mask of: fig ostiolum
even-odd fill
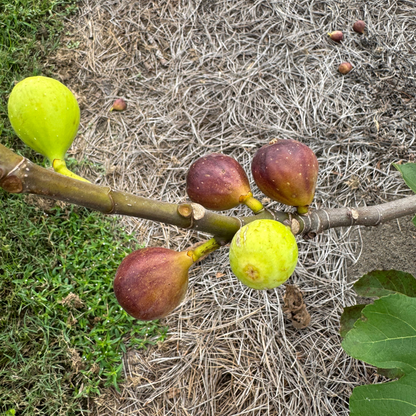
[[[27,77],[16,84],[11,93],[8,102],[8,116],[14,130],[21,140],[34,150],[48,158],[57,172],[82,180],[85,180],[67,170],[64,160],[65,154],[72,143],[77,133],[80,121],[80,110],[76,98],[66,86],[54,79],[41,76]]]
[[[256,220],[240,228],[233,238],[230,247],[229,253],[230,265],[233,272],[242,283],[251,288],[260,290],[265,289],[272,289],[282,284],[291,276],[295,269],[298,258],[298,249],[296,240],[290,228],[277,221],[276,220]]]
[[[306,145],[294,140],[286,140],[280,139],[271,144],[261,147],[256,153],[252,161],[252,171],[254,180],[261,191],[270,198],[284,204],[297,207],[299,213],[304,214],[308,212],[308,207],[311,203],[314,197],[318,174],[318,161],[313,151]]]
[[[218,153],[212,153],[200,158],[191,165],[187,174],[186,181],[186,189],[190,199],[208,209],[221,211],[230,209],[235,207],[242,203],[245,204],[255,212],[260,211],[264,207],[252,195],[249,182],[247,175],[242,167],[236,160],[229,156]]]
[[[185,296],[188,285],[188,271],[193,262],[192,256],[186,252],[181,252],[159,247],[138,249],[125,257],[118,268],[114,282],[114,292],[120,306],[129,314],[138,320],[153,320],[165,317],[181,303]]]

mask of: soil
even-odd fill
[[[361,229],[362,243],[362,252],[356,264],[352,265],[348,268],[348,277],[350,281],[354,281],[363,275],[374,270],[401,270],[413,274],[416,278],[416,228],[412,222],[412,216],[407,216],[385,224],[375,227],[367,227]]]

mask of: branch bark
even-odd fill
[[[375,226],[387,221],[411,214],[416,214],[416,195],[379,205],[360,208],[343,208],[312,211],[306,215],[302,215],[265,209],[258,214],[240,218],[220,214],[205,210],[202,206],[193,203],[183,204],[174,204],[141,197],[125,192],[113,190],[110,188],[76,180],[41,167],[22,157],[0,144],[0,185],[5,191],[13,193],[29,193],[86,207],[107,214],[117,214],[131,216],[156,221],[209,233],[215,236],[218,242],[225,244],[231,240],[233,236],[241,226],[257,219],[274,219],[290,226],[294,234],[300,234],[310,238],[330,228],[345,226]]]

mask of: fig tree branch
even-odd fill
[[[274,219],[290,226],[294,234],[300,234],[308,237],[312,237],[330,228],[359,225],[368,226],[373,226],[411,214],[416,214],[416,195],[379,205],[360,208],[344,208],[315,210],[306,215],[302,215],[265,209],[258,214],[239,218],[220,214],[206,210],[200,205],[192,203],[176,204],[153,200],[102,186],[80,181],[60,174],[37,165],[0,144],[0,185],[5,191],[13,193],[28,193],[85,207],[107,214],[120,214],[164,223],[208,233],[214,235],[218,241],[225,244],[230,241],[239,228],[243,225],[257,219]]]

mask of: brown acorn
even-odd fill
[[[341,31],[334,31],[329,33],[328,32],[328,36],[333,40],[338,43],[340,43],[343,39],[343,32]]]
[[[236,160],[229,156],[218,153],[212,153],[200,158],[192,164],[188,171],[186,179],[186,187],[187,193],[190,199],[208,209],[221,211],[230,209],[244,203],[255,212],[259,212],[263,208],[262,204],[253,197],[250,188],[248,177],[241,165]]]
[[[308,212],[308,208],[314,197],[318,173],[318,161],[313,151],[306,145],[294,140],[285,140],[279,139],[273,143],[262,147],[257,151],[252,161],[252,171],[254,180],[261,191],[266,195],[272,199],[287,205],[296,206],[299,213],[303,214]]]
[[[118,302],[123,309],[134,318],[145,321],[163,318],[176,308],[184,299],[188,285],[188,270],[193,263],[192,252],[181,252],[159,247],[153,247],[136,250],[124,258],[117,270],[114,282],[114,292]]]
[[[353,68],[351,64],[348,62],[344,62],[340,64],[338,70],[341,74],[345,75],[349,73],[352,69]]]
[[[364,34],[365,28],[366,25],[364,21],[360,20],[359,20],[355,22],[353,26],[353,30],[358,33],[363,34]]]

